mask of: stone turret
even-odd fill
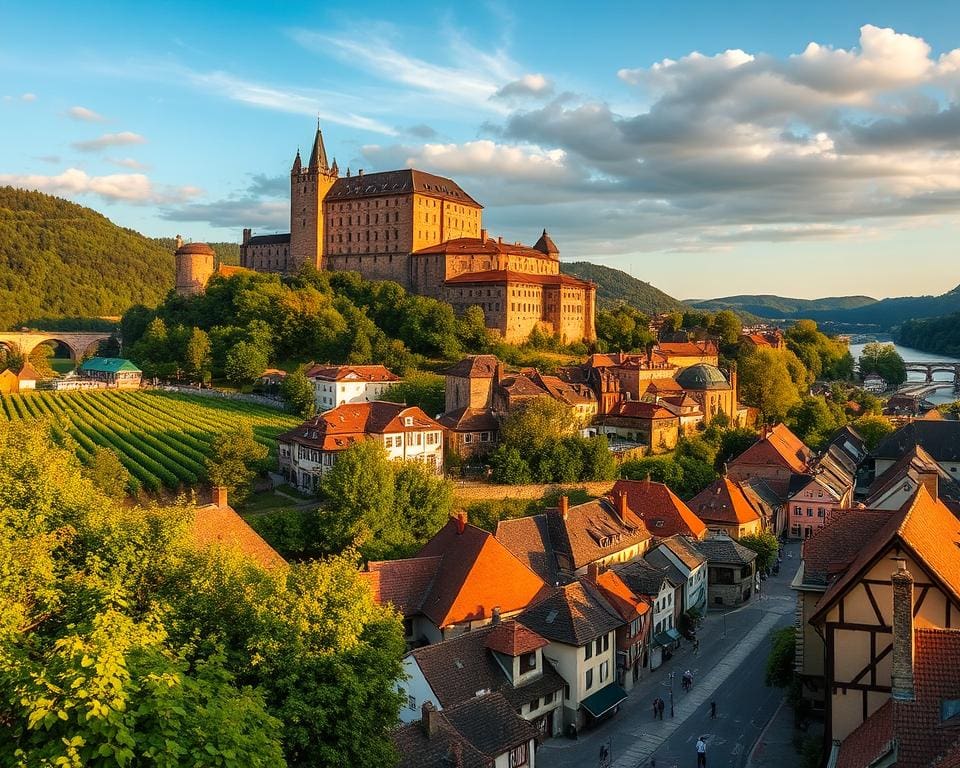
[[[291,171],[290,246],[290,270],[296,271],[306,264],[323,269],[324,227],[323,202],[339,175],[336,163],[330,168],[319,121],[307,166],[302,165],[299,149]]]
[[[215,260],[215,253],[211,247],[204,243],[188,243],[184,244],[181,236],[177,235],[176,241],[178,246],[175,253],[176,279],[175,283],[176,291],[179,295],[188,296],[203,293],[216,268]]]

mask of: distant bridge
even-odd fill
[[[16,332],[0,332],[0,345],[12,351],[17,350],[28,357],[40,344],[48,342],[59,342],[68,349],[71,361],[78,362],[96,347],[99,343],[110,339],[112,334],[103,332],[71,332],[49,331],[20,331]]]
[[[955,386],[960,387],[960,363],[952,362],[940,362],[936,361],[926,362],[909,362],[905,361],[905,365],[907,372],[917,372],[925,374],[925,381],[928,383],[935,383],[934,374],[940,372],[952,374]]]

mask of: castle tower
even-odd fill
[[[204,243],[190,243],[184,244],[182,237],[178,234],[176,238],[175,264],[176,268],[176,275],[175,288],[178,295],[189,296],[203,293],[207,284],[215,270],[215,253],[211,247]]]
[[[330,168],[318,120],[318,125],[309,161],[304,168],[298,149],[291,171],[290,267],[295,272],[307,263],[322,270],[324,246],[324,216],[323,205],[324,199],[338,177],[338,170],[335,163]]]

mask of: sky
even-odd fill
[[[118,223],[152,236],[182,235],[191,240],[239,241],[243,226],[262,233],[288,230],[289,169],[298,148],[308,153],[318,119],[342,173],[414,167],[453,178],[485,206],[484,221],[489,233],[531,245],[546,227],[566,260],[586,260],[624,270],[683,300],[753,292],[805,297],[863,294],[878,297],[943,293],[960,281],[960,2],[649,2],[601,3],[545,2],[229,2],[80,3],[0,1],[0,183],[56,194],[92,207]]]

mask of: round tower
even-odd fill
[[[215,253],[211,247],[204,243],[183,243],[182,239],[179,234],[176,239],[177,247],[175,254],[176,270],[176,292],[180,295],[188,296],[203,293],[208,282],[215,270]]]

